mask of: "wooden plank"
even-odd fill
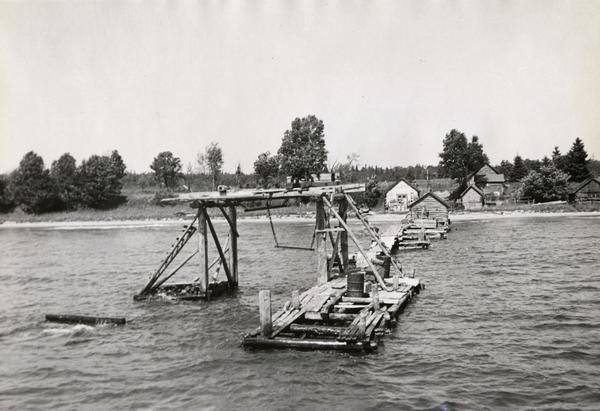
[[[234,287],[234,282],[229,269],[225,255],[219,241],[218,237],[208,213],[205,212],[205,218],[209,228],[212,236],[219,255],[230,286],[230,287]]]

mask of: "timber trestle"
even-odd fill
[[[377,232],[362,215],[350,194],[364,191],[364,185],[355,184],[318,186],[295,189],[243,190],[230,192],[224,187],[217,192],[183,194],[176,198],[162,200],[173,203],[189,202],[198,211],[193,221],[184,227],[183,233],[141,291],[133,299],[144,300],[156,297],[166,297],[186,300],[211,299],[222,293],[238,289],[238,253],[237,206],[249,210],[267,210],[276,248],[301,248],[305,247],[282,246],[278,243],[270,213],[271,201],[280,201],[279,206],[287,206],[290,199],[311,199],[316,205],[316,218],[312,244],[309,248],[314,248],[316,259],[316,286],[302,293],[293,292],[291,300],[272,316],[270,290],[264,290],[259,293],[260,327],[244,337],[243,346],[263,348],[295,348],[369,351],[377,347],[377,341],[393,327],[400,312],[406,304],[422,287],[418,279],[405,277],[401,266]],[[377,255],[367,252],[347,222],[348,212],[354,213],[380,251]],[[199,277],[191,283],[166,283],[195,256],[199,256]],[[209,214],[208,209],[220,211],[229,226],[228,239],[222,245]],[[171,272],[166,275],[167,269],[196,232],[199,246]],[[366,266],[358,269],[349,256],[349,239],[364,258]],[[217,256],[213,261],[209,261],[209,235],[213,241]],[[362,281],[358,286],[349,280],[358,276]],[[217,278],[222,269],[225,279]]]

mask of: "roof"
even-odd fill
[[[409,209],[415,206],[419,203],[425,199],[430,196],[443,205],[447,208],[449,208],[448,204],[442,199],[438,196],[432,192],[429,192],[424,195],[412,203],[408,205]]]
[[[486,177],[486,183],[505,183],[505,178],[504,174],[500,173],[493,167],[488,163],[487,163],[482,166],[476,171],[468,175],[468,179],[469,179],[475,176],[481,175]],[[486,167],[492,170],[496,174],[486,173],[479,173]]]
[[[454,179],[448,178],[433,178],[429,179],[417,179],[413,181],[413,185],[421,192],[436,191],[453,191],[458,184]]]
[[[474,185],[469,185],[460,195],[459,197],[461,198],[471,189],[475,190],[480,196],[484,197],[484,195],[483,191],[476,186]]]
[[[421,191],[416,187],[403,178],[401,178],[387,190],[385,194],[386,194],[402,182],[403,182],[418,193]]]
[[[570,184],[570,192],[571,194],[575,194],[586,186],[593,181],[594,181],[599,184],[600,184],[600,177],[596,177],[592,176],[582,182],[578,184],[571,186]]]

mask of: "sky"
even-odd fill
[[[589,155],[600,160],[600,1],[285,1],[55,1],[0,1],[0,172],[11,172],[29,149],[43,156],[47,166],[67,151],[79,160],[118,149],[130,171],[145,172],[158,152],[170,150],[187,165],[214,140],[223,148],[225,171],[233,171],[239,162],[244,172],[250,172],[259,153],[278,150],[283,134],[294,118],[313,114],[324,121],[329,165],[344,161],[348,154],[358,153],[362,165],[397,166],[438,163],[444,135],[454,128],[479,138],[493,165],[517,155],[537,159],[550,154],[555,145],[566,153],[576,137],[583,139]]]

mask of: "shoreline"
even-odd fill
[[[140,228],[159,227],[188,223],[191,218],[174,217],[155,218],[91,220],[29,221],[6,221],[0,222],[0,229],[23,228],[44,228],[67,229],[73,230],[82,229]],[[518,218],[568,217],[600,217],[600,211],[565,211],[539,212],[531,211],[516,210],[512,211],[483,211],[464,213],[450,214],[449,217],[452,222],[491,220]],[[370,213],[367,217],[372,223],[386,223],[399,222],[404,219],[405,215],[401,214]],[[314,215],[287,214],[289,215],[273,215],[273,220],[280,221],[305,223],[314,221]],[[237,220],[241,223],[261,223],[269,221],[266,215],[254,215],[252,216],[239,216]],[[226,221],[223,217],[213,217],[214,221],[222,223]]]

